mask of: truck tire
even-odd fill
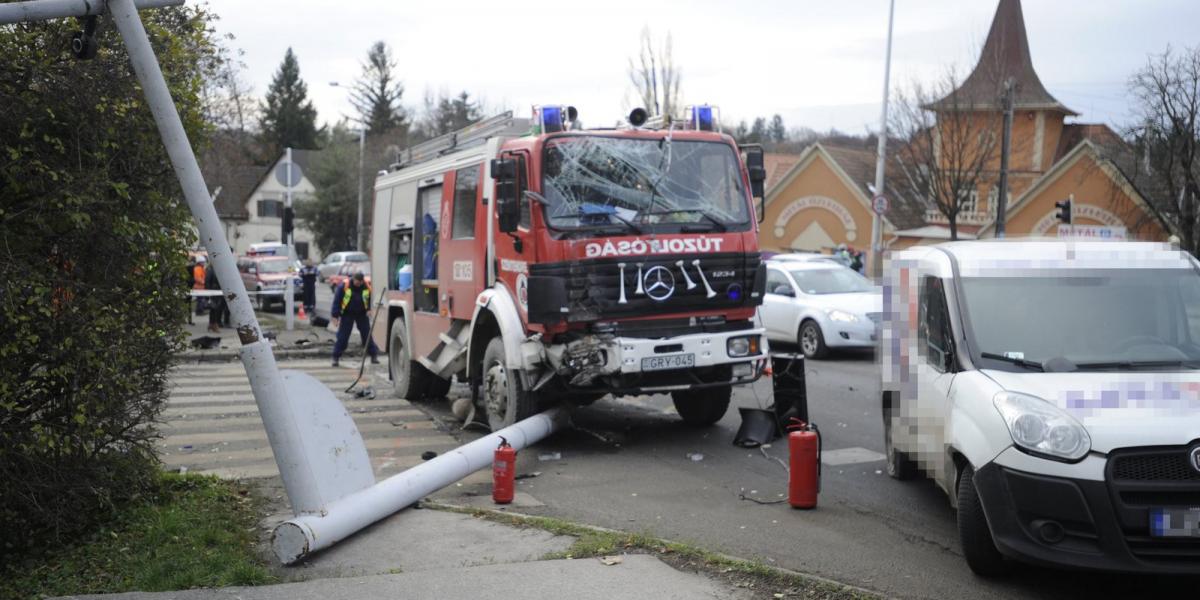
[[[887,474],[892,478],[902,481],[914,479],[919,475],[916,463],[907,454],[896,449],[893,440],[893,427],[892,420],[893,410],[885,392],[883,417],[884,435]]]
[[[393,321],[390,332],[389,355],[389,368],[395,396],[413,401],[425,399],[429,386],[429,379],[433,377],[424,366],[412,359],[410,348],[406,345],[407,335],[407,329],[403,317],[399,317]]]
[[[973,468],[969,465],[965,465],[960,472],[957,494],[958,504],[957,523],[962,550],[969,567],[977,575],[988,577],[1003,575],[1008,571],[1009,565],[996,547],[976,488],[973,481]]]
[[[797,342],[806,359],[822,359],[826,357],[829,352],[824,340],[823,333],[819,325],[815,321],[809,320],[802,323],[799,330]]]
[[[538,413],[537,397],[524,389],[518,375],[509,371],[506,362],[506,355],[502,339],[498,336],[491,339],[485,349],[482,366],[482,378],[481,397],[486,417],[492,431],[497,431]]]
[[[732,391],[732,386],[719,386],[703,389],[672,392],[672,399],[677,412],[686,424],[698,427],[710,426],[720,420],[726,412],[730,403]]]
[[[450,379],[444,379],[429,372],[428,385],[424,396],[429,399],[441,399],[446,397],[448,393],[452,383]]]

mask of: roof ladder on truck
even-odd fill
[[[530,131],[531,123],[530,119],[514,118],[511,110],[495,116],[485,119],[453,132],[429,140],[400,151],[397,155],[397,161],[389,166],[389,171],[395,171],[464,149],[485,143],[489,139],[499,135],[510,136],[522,136]]]

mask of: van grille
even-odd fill
[[[1188,448],[1151,453],[1123,456],[1114,459],[1113,471],[1113,479],[1121,481],[1200,481],[1200,472],[1188,465]]]

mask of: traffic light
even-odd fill
[[[294,216],[294,210],[290,207],[285,207],[282,219],[281,239],[285,244],[289,242],[293,228]]]
[[[1057,209],[1056,216],[1063,224],[1071,224],[1072,220],[1072,202],[1069,198],[1068,200],[1059,201],[1055,203]]]

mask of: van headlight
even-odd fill
[[[994,396],[993,403],[1005,421],[1014,442],[1020,449],[1049,458],[1074,462],[1082,459],[1090,450],[1091,441],[1086,429],[1066,412],[1040,398],[1015,392],[999,392]]]
[[[843,322],[847,323],[856,322],[860,319],[855,315],[851,313],[836,309],[827,311],[827,314],[831,321],[838,322]]]

